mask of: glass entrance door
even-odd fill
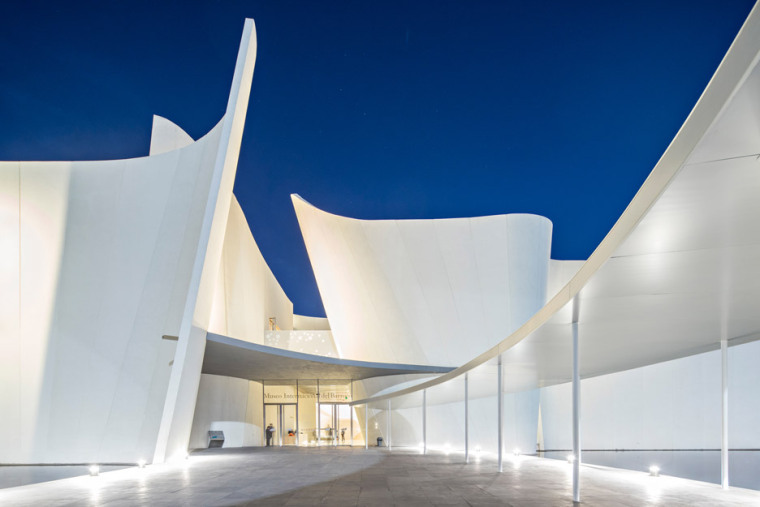
[[[264,404],[264,418],[265,428],[268,428],[272,424],[273,428],[271,440],[267,437],[267,445],[274,445],[278,446],[287,445],[298,445],[298,430],[296,413],[297,404]]]
[[[351,407],[345,404],[319,403],[319,445],[352,445],[353,423],[351,415]]]

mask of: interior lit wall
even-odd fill
[[[304,315],[293,315],[293,330],[317,330],[330,331],[330,326],[327,318],[303,316]]]
[[[331,331],[327,330],[319,330],[313,331],[301,330],[297,330],[281,331],[266,331],[264,335],[264,345],[275,347],[292,351],[329,357],[338,357],[337,352]]]

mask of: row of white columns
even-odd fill
[[[580,503],[580,467],[582,460],[580,414],[581,407],[579,333],[578,327],[579,313],[579,302],[577,297],[573,300],[572,341],[572,448],[573,461],[572,465],[573,501]],[[727,339],[721,339],[722,410],[721,441],[721,484],[724,489],[729,488],[728,441],[728,368]],[[498,357],[497,379],[498,391],[497,401],[498,419],[498,471],[503,472],[503,367],[501,353]],[[464,401],[465,463],[469,463],[469,375],[465,372],[464,381]],[[422,420],[423,454],[427,454],[427,389],[422,389]],[[388,447],[392,450],[391,431],[391,402],[389,398],[387,411]],[[365,405],[365,449],[368,449],[368,405]]]

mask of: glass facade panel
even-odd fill
[[[331,404],[320,403],[319,408],[319,418],[320,422],[319,437],[319,441],[320,445],[335,445],[336,443],[335,405]]]
[[[337,424],[336,442],[337,445],[351,445],[351,436],[352,420],[351,416],[353,408],[345,404],[335,405],[336,411],[336,420]]]
[[[296,381],[286,380],[288,381],[264,381],[264,404],[271,404],[296,403],[297,399]]]
[[[352,382],[348,380],[332,380],[322,381],[316,380],[268,381],[264,382],[264,420],[265,427],[271,423],[274,428],[271,441],[271,445],[299,445],[303,446],[328,445],[364,445],[364,412],[348,405],[352,400]]]
[[[278,446],[287,445],[297,445],[297,431],[296,404],[264,404],[265,432],[266,445]]]
[[[265,431],[266,446],[276,446],[280,445],[280,437],[279,433],[280,429],[279,416],[279,405],[264,405]]]
[[[347,380],[323,380],[319,382],[319,399],[320,403],[348,403],[352,401],[352,394],[351,381]]]
[[[318,440],[317,435],[317,397],[318,387],[317,380],[298,380],[298,411],[299,433],[299,445],[317,445]]]
[[[291,404],[289,405],[281,405],[281,433],[282,445],[297,445],[297,435],[296,404]]]

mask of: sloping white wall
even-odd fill
[[[214,290],[214,297],[208,331],[259,344],[265,344],[264,334],[269,327],[269,318],[275,318],[278,326],[285,331],[293,328],[293,306],[272,273],[264,259],[254,239],[239,203],[233,195],[225,236],[220,267]]]
[[[197,143],[166,119],[155,117],[150,157],[126,160],[83,162],[0,162],[0,234],[3,250],[0,274],[0,445],[2,462],[9,463],[163,461],[168,451],[187,449],[200,379],[200,372],[230,212],[232,192],[256,54],[254,22],[246,20],[225,118]],[[265,301],[266,310],[287,313],[287,301]],[[161,339],[162,335],[179,336],[176,342]],[[271,273],[261,278],[271,286]]]
[[[508,215],[472,218],[433,220],[357,220],[325,213],[294,195],[293,201],[320,292],[340,356],[353,359],[414,364],[459,365],[502,340],[534,314],[545,302],[551,241],[551,221],[537,215]]]
[[[269,318],[273,317],[282,330],[292,329],[293,318],[292,305],[266,263],[253,237],[241,207],[233,194],[226,227],[218,275],[214,283],[209,328],[211,332],[261,344],[270,345],[265,337],[269,324]],[[197,399],[192,420],[189,448],[206,448],[208,430],[222,430],[225,434],[224,447],[233,447],[261,445],[261,431],[263,402],[260,383],[235,378],[205,374],[200,377]],[[291,331],[274,332],[288,335]]]
[[[163,334],[177,336],[202,218],[202,210],[195,204],[207,195],[221,130],[217,127],[202,139],[184,148],[149,157],[125,160],[89,162],[0,162],[0,237],[3,241],[0,292],[0,459],[6,463],[135,461],[152,457],[176,343],[160,339]]]
[[[168,456],[185,454],[190,436],[200,378],[205,345],[222,258],[224,241],[233,195],[232,195],[251,87],[257,51],[257,43],[253,19],[246,19],[237,58],[229,97],[225,114],[220,124],[219,140],[209,184],[203,197],[199,199],[199,206],[204,212],[189,279],[187,295],[184,302],[173,367],[170,377],[153,458],[153,462],[163,462]]]

